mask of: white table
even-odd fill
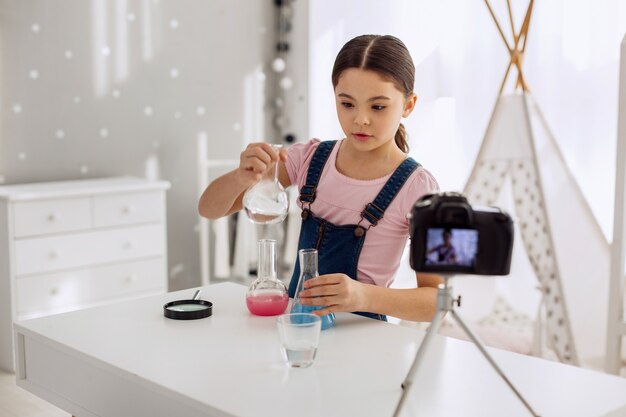
[[[18,385],[77,416],[130,417],[214,416],[279,417],[283,416],[380,417],[391,416],[401,392],[400,387],[424,333],[418,330],[346,314],[338,314],[335,328],[323,331],[316,361],[311,368],[290,370],[282,361],[274,317],[254,317],[247,312],[244,299],[246,287],[226,283],[203,288],[202,298],[214,302],[213,317],[186,322],[170,320],[162,316],[162,305],[167,301],[191,297],[193,289],[15,323]],[[430,348],[423,367],[418,374],[404,416],[528,416],[527,411],[479,353],[474,345],[454,339],[437,336]],[[499,350],[491,349],[495,360],[542,417],[607,416],[626,416],[626,379]]]

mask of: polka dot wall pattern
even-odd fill
[[[145,177],[150,161],[158,161],[160,178],[173,182],[168,197],[168,218],[177,228],[169,232],[171,265],[185,265],[184,272],[176,276],[174,289],[195,285],[198,274],[197,236],[186,235],[197,221],[196,141],[200,132],[207,132],[210,138],[210,150],[212,158],[232,158],[243,149],[244,136],[250,134],[252,122],[245,117],[245,111],[263,115],[265,103],[253,100],[245,102],[244,82],[253,68],[261,67],[275,58],[274,39],[268,28],[273,27],[275,6],[264,2],[243,3],[218,0],[196,1],[186,8],[170,2],[112,2],[98,0],[91,2],[74,2],[71,13],[65,8],[50,8],[45,1],[13,2],[3,10],[6,23],[4,56],[14,57],[3,72],[3,95],[8,109],[2,116],[0,143],[0,179],[7,184],[127,175]],[[224,47],[223,36],[228,32],[229,46]],[[257,140],[267,136],[262,131]]]

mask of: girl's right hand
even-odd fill
[[[286,161],[286,149],[275,150],[269,143],[250,143],[240,155],[240,164],[237,172],[239,182],[247,188],[259,182],[268,171],[273,170],[275,165],[279,160]]]

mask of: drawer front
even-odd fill
[[[23,239],[15,242],[15,270],[17,276],[31,274],[59,271],[65,269],[83,267],[87,266],[165,255],[164,224],[149,225],[66,235]]]
[[[164,194],[160,191],[149,191],[151,192],[128,193],[105,195],[98,195],[93,197],[94,211],[94,227],[103,227],[132,224],[135,223],[158,222],[164,220]]]
[[[91,207],[89,197],[79,198],[25,202],[16,202],[14,205],[14,232],[16,237],[22,237],[83,230],[91,228]]]
[[[96,268],[74,270],[60,273],[23,277],[16,280],[17,315],[20,319],[72,310],[86,307],[90,304],[106,300],[115,300],[137,295],[161,293],[166,292],[166,270],[163,258],[154,258],[149,260],[137,261]]]

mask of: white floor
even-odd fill
[[[69,417],[70,415],[56,407],[24,390],[16,385],[15,380],[15,375],[4,371],[0,371],[0,417]]]

